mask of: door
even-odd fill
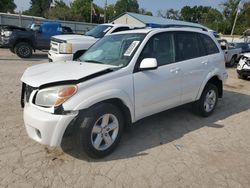
[[[40,49],[49,49],[50,47],[50,41],[52,36],[61,34],[60,29],[61,29],[59,24],[48,23],[46,24],[42,24],[41,27],[37,33],[36,31],[36,36],[37,48]]]
[[[213,61],[217,61],[211,56],[217,49],[217,54],[219,51],[216,45],[212,41],[210,37],[206,35],[193,32],[175,32],[175,46],[177,54],[176,59],[179,63],[178,63],[183,73],[182,78],[182,83],[181,87],[182,93],[181,98],[182,104],[194,101],[196,98],[200,88],[204,80],[213,66]]]
[[[165,32],[163,33],[157,34],[151,37],[145,46],[138,59],[136,66],[139,67],[140,62],[145,58],[155,58],[158,64],[158,68],[154,70],[147,70],[141,71],[137,68],[135,68],[135,73],[133,74],[134,84],[135,115],[137,120],[147,116],[167,109],[176,106],[180,103],[181,91],[181,71],[178,66],[175,62],[175,51],[173,47],[174,41],[173,34],[169,32]]]

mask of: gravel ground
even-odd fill
[[[198,117],[191,112],[189,105],[164,112],[142,120],[136,124],[131,132],[125,132],[120,145],[114,153],[104,159],[98,160],[93,160],[78,152],[74,148],[70,137],[63,139],[62,148],[48,148],[35,142],[27,137],[24,126],[20,104],[20,95],[21,85],[20,78],[25,69],[29,66],[41,63],[48,62],[45,52],[36,53],[31,59],[23,60],[18,58],[7,50],[0,48],[0,111],[0,187],[86,187],[198,187],[230,187],[234,188],[241,187],[250,187],[250,104],[250,81],[239,80],[234,69],[228,69],[229,78],[225,87],[224,98],[219,103],[215,112],[211,117],[205,118]]]

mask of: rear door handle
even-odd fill
[[[171,71],[169,72],[174,73],[178,73],[180,70],[180,68],[174,68],[169,70]]]

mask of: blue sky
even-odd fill
[[[171,8],[176,9],[180,9],[184,6],[191,6],[200,5],[207,6],[211,6],[220,10],[221,8],[220,4],[225,0],[223,0],[176,0],[138,0],[139,4],[141,8],[144,8],[152,12],[155,16],[158,10],[166,10]],[[15,0],[16,6],[17,4],[17,8],[18,12],[20,9],[21,11],[26,10],[29,8],[30,4],[30,0]],[[103,7],[105,2],[105,0],[94,0],[94,4],[95,3],[98,5]],[[113,4],[117,1],[115,0],[107,0],[108,2],[108,4]],[[63,0],[67,3],[73,2],[72,1],[72,0]]]

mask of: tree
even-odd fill
[[[115,5],[116,15],[122,14],[122,13],[126,12],[130,12],[139,13],[139,5],[137,1],[138,0],[118,0]]]
[[[62,0],[58,1],[55,1],[55,6],[47,11],[45,14],[45,17],[51,19],[68,20],[74,20],[74,16],[71,11],[70,7],[65,4]]]
[[[14,0],[1,0],[0,3],[0,12],[4,12],[8,13],[6,12],[14,13],[15,7],[16,9],[16,3],[15,5]]]
[[[149,16],[153,16],[152,12],[145,10],[147,9],[141,8],[139,10],[139,14],[148,15]]]
[[[238,5],[240,1],[241,0],[226,0],[223,4],[222,2],[223,10],[223,15],[225,19],[224,21],[225,23],[224,33],[226,34],[230,34],[231,31],[233,26],[234,21],[237,11]]]
[[[31,6],[28,10],[23,12],[23,14],[31,15],[33,16],[37,16],[44,17],[46,12],[47,12],[50,7],[50,5],[52,1],[53,0],[31,0],[30,2]]]
[[[161,17],[170,19],[179,20],[181,17],[180,12],[177,10],[175,10],[171,8],[172,9],[169,9],[165,11],[159,10],[158,12],[158,16]]]

